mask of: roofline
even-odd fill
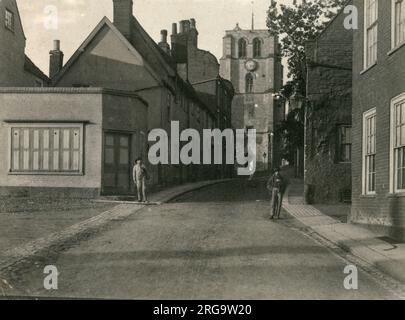
[[[309,42],[313,41],[317,41],[326,31],[333,23],[343,12],[345,8],[349,3],[353,1],[354,0],[347,0],[342,7],[335,15],[330,21],[328,21],[324,28],[314,39],[309,41]]]
[[[36,77],[41,79],[41,80],[46,82],[48,85],[51,81],[51,79],[35,64],[25,53],[24,71]],[[30,62],[39,74],[37,74],[28,69],[26,63],[28,59],[29,64]]]
[[[14,93],[21,94],[102,94],[116,96],[120,96],[131,97],[137,99],[147,106],[149,105],[147,101],[133,91],[129,91],[121,90],[99,87],[79,88],[69,87],[0,87],[0,95],[9,93],[14,94]]]
[[[14,1],[17,9],[18,18],[22,32],[24,39],[27,40],[25,34],[22,22],[21,16],[19,10],[18,4],[16,0]]]
[[[52,85],[56,85],[60,81],[63,76],[83,53],[87,47],[94,39],[104,26],[108,27],[113,31],[129,50],[130,52],[135,53],[141,56],[143,60],[145,60],[141,55],[134,47],[122,34],[106,16],[104,16],[97,25],[74,53],[68,61],[63,67],[58,74],[57,74],[51,80]],[[146,61],[145,62],[145,66],[152,75],[153,78],[159,83],[161,83],[159,77],[148,64]]]

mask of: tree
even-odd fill
[[[279,38],[281,46],[281,52],[283,56],[287,61],[289,82],[282,88],[282,93],[288,100],[292,95],[306,97],[306,61],[305,46],[307,42],[315,39],[324,29],[329,22],[344,5],[348,0],[317,0],[307,1],[303,0],[299,2],[294,0],[292,5],[278,4],[276,0],[272,0],[268,12],[267,23],[270,33]],[[287,119],[279,126],[278,131],[284,139],[285,143],[284,152],[286,159],[293,163],[293,158],[292,151],[304,146],[304,117],[302,111],[292,110],[292,114],[287,116]]]
[[[295,0],[292,5],[278,4],[276,0],[272,0],[268,13],[267,21],[267,25],[271,33],[279,37],[281,44],[281,51],[288,64],[288,77],[290,78],[296,93],[305,96],[306,90],[306,64],[305,45],[307,42],[316,38],[329,22],[343,6],[348,0],[324,0],[300,1],[299,3]]]

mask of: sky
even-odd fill
[[[17,0],[27,41],[26,48],[26,53],[47,75],[49,68],[49,52],[52,48],[54,39],[61,40],[61,48],[65,55],[65,63],[105,15],[112,21],[113,7],[113,0]],[[243,29],[251,28],[252,0],[134,0],[134,15],[153,39],[158,42],[160,38],[160,30],[167,29],[171,34],[171,27],[172,23],[191,18],[195,18],[197,22],[197,28],[199,32],[199,48],[212,52],[219,60],[222,53],[222,39],[225,34],[225,30],[232,30],[238,22]],[[255,29],[266,29],[266,13],[271,0],[255,0],[253,6],[255,14]],[[291,2],[286,0],[281,2]]]

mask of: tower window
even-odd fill
[[[249,72],[246,76],[246,93],[252,93],[253,91],[254,79],[252,74],[250,73]]]
[[[247,55],[247,44],[245,39],[240,39],[238,45],[238,52],[239,58],[245,58]]]
[[[14,16],[13,12],[12,12],[7,9],[5,11],[5,27],[10,30],[13,31],[14,31]]]
[[[260,39],[256,38],[255,38],[253,42],[253,53],[255,58],[261,57],[262,53],[262,43]]]

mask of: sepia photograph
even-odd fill
[[[185,319],[227,317],[259,319],[259,312],[268,302],[280,300],[405,300],[405,0],[0,0],[0,300],[130,300],[146,313],[145,319]]]

